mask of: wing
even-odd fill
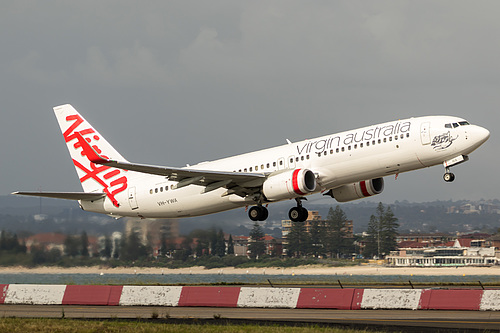
[[[18,195],[33,196],[40,197],[55,198],[59,199],[78,200],[83,200],[88,201],[101,199],[107,195],[104,193],[96,193],[74,192],[26,192],[18,191],[11,194]]]
[[[260,188],[268,176],[262,173],[245,173],[207,170],[199,170],[187,168],[177,168],[139,164],[112,160],[101,157],[90,145],[79,132],[75,132],[77,138],[83,150],[83,152],[91,162],[120,169],[168,177],[169,180],[178,181],[174,188],[181,188],[190,185],[197,185],[205,187],[202,193],[206,193],[221,188],[229,189],[222,196],[234,194],[244,197],[248,195],[256,193]]]

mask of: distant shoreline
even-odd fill
[[[336,267],[329,267],[318,265],[310,265],[308,266],[289,267],[285,268],[278,267],[256,268],[238,268],[230,267],[210,269],[206,269],[203,267],[193,267],[176,269],[172,269],[156,267],[123,267],[111,268],[95,266],[91,267],[72,267],[68,268],[58,267],[38,267],[32,268],[16,266],[10,267],[0,267],[0,274],[94,274],[98,275],[109,274],[211,274],[246,274],[269,275],[379,275],[423,276],[463,276],[486,275],[498,275],[500,280],[500,266],[486,267],[391,267],[362,265],[358,266]]]

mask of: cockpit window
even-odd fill
[[[469,125],[471,124],[467,121],[461,121],[457,123],[451,123],[445,124],[445,128],[456,128],[456,127]]]

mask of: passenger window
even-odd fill
[[[249,171],[252,172],[253,170],[252,166],[251,168],[250,166]]]
[[[397,140],[398,140],[398,136],[395,136],[394,139]]]
[[[264,168],[264,164],[261,165],[261,170],[265,169]]]
[[[158,188],[155,188],[155,193],[158,193]]]
[[[299,157],[296,157],[296,162],[300,161],[299,160]]]
[[[150,194],[153,194],[153,189],[150,189]]]
[[[160,187],[160,192],[163,192],[163,187]]]
[[[381,144],[381,139],[378,139],[378,144]]]
[[[336,153],[339,153],[339,148],[336,148]]]
[[[309,160],[310,156],[308,155],[306,155],[306,159]]]
[[[408,133],[407,132],[406,137],[409,138],[410,134]]]
[[[270,168],[270,164],[268,162],[266,166],[268,168]]]
[[[387,142],[387,138],[384,138],[383,141],[385,144]]]
[[[369,146],[370,144],[370,142],[366,142],[366,146]]]
[[[404,139],[404,134],[401,134],[400,137],[402,139]]]
[[[341,150],[343,153],[345,151],[345,147],[342,147]]]
[[[255,171],[258,171],[258,166],[255,166]]]
[[[304,161],[304,156],[301,156],[301,160]]]
[[[360,143],[360,148],[363,148],[363,143]]]
[[[324,155],[326,156],[327,155],[327,151],[324,151]]]
[[[348,150],[351,150],[351,146],[348,146]]]
[[[280,164],[281,165],[283,165],[283,161],[281,159]]]
[[[332,148],[330,151],[330,154],[334,154],[332,153],[334,152]]]
[[[372,142],[372,145],[375,145],[376,143],[376,141],[374,139]]]
[[[354,149],[357,149],[357,144],[355,144],[354,147]]]
[[[247,168],[246,169],[245,167],[244,172],[247,172]]]
[[[389,137],[389,141],[392,141],[392,137]]]

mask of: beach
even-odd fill
[[[365,265],[342,267],[329,267],[318,265],[310,265],[308,266],[303,266],[284,268],[278,267],[256,268],[236,268],[230,267],[210,269],[206,269],[203,267],[194,267],[175,269],[143,267],[125,267],[111,268],[95,266],[91,267],[73,267],[69,268],[55,267],[38,267],[34,268],[20,267],[0,267],[0,274],[115,274],[214,274],[246,274],[269,275],[378,275],[436,276],[442,275],[455,276],[486,275],[500,275],[500,266],[486,267],[391,267],[372,265]]]

